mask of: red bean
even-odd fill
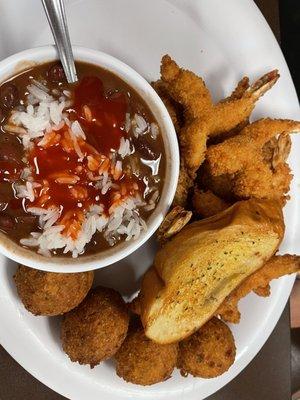
[[[66,80],[65,74],[63,68],[61,64],[53,64],[48,71],[47,75],[50,81],[53,82],[61,82]]]
[[[0,98],[1,106],[5,108],[10,109],[14,107],[19,101],[19,92],[16,86],[9,82],[8,83],[4,83],[0,88]]]
[[[21,224],[30,225],[35,225],[37,222],[37,217],[35,216],[27,215],[17,216],[17,222]]]
[[[4,161],[15,162],[13,163],[19,164],[22,157],[22,151],[20,143],[19,144],[18,139],[11,135],[7,134],[2,134],[2,135],[0,143],[0,161]]]
[[[1,213],[0,216],[0,229],[5,230],[5,231],[12,230],[15,226],[15,222],[13,218],[11,216]]]
[[[114,90],[109,90],[106,95],[106,97],[112,100],[119,101],[123,102],[127,104],[128,102],[128,96],[122,91],[120,91],[116,89]]]

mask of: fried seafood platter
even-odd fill
[[[156,235],[159,248],[150,267],[143,277],[136,297],[128,304],[115,289],[92,285],[93,273],[55,275],[49,272],[35,272],[21,266],[15,276],[18,293],[25,307],[33,314],[51,316],[63,314],[61,329],[62,347],[70,360],[93,368],[109,358],[113,358],[116,374],[127,382],[139,385],[152,385],[169,379],[176,367],[182,375],[209,379],[225,373],[235,361],[236,351],[235,338],[228,323],[239,324],[241,316],[238,301],[252,292],[261,297],[268,297],[271,292],[270,281],[300,271],[300,256],[278,253],[285,231],[283,209],[288,200],[292,174],[287,161],[291,147],[290,135],[300,132],[300,122],[286,119],[280,114],[277,119],[265,118],[252,121],[251,114],[260,98],[275,85],[280,76],[277,70],[266,72],[262,77],[252,82],[247,76],[241,79],[228,97],[214,102],[203,78],[179,66],[169,55],[162,57],[160,78],[152,84],[167,108],[175,127],[181,152],[180,175],[173,204]]]

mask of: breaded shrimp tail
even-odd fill
[[[243,78],[243,79],[232,94],[226,101],[216,104],[213,111],[214,117],[211,121],[210,132],[210,136],[214,136],[220,134],[220,133],[229,131],[233,129],[243,121],[248,119],[254,108],[256,101],[268,91],[277,81],[279,77],[278,71],[274,70],[266,74],[248,88],[248,82],[247,78]]]

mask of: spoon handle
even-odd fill
[[[73,83],[77,81],[77,77],[73,54],[69,35],[65,11],[64,4],[64,0],[42,0],[45,11],[57,48],[58,52],[68,83]]]

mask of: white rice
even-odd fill
[[[74,258],[83,253],[85,247],[91,240],[96,231],[103,232],[106,239],[111,245],[115,244],[115,241],[120,239],[120,235],[125,236],[125,240],[135,239],[138,238],[141,232],[146,229],[146,224],[139,215],[135,205],[140,201],[133,198],[128,198],[114,210],[114,213],[108,218],[103,212],[104,208],[100,206],[96,205],[91,206],[87,214],[81,230],[76,241],[62,234],[64,227],[63,225],[53,225],[59,217],[59,211],[55,209],[49,210],[35,207],[27,208],[31,213],[40,217],[40,220],[44,222],[43,228],[43,232],[32,232],[29,238],[20,239],[21,244],[28,247],[38,247],[38,252],[46,256],[53,250],[62,249],[64,253],[71,252]]]
[[[104,195],[106,194],[111,187],[112,183],[111,178],[109,177],[107,172],[104,172],[102,176],[100,177],[99,181],[95,184],[95,188],[99,190],[101,190],[101,194]]]
[[[118,171],[122,171],[122,161],[118,160],[115,165],[115,169]]]
[[[39,101],[36,97],[29,93],[28,97],[27,95],[27,100],[28,104],[33,105],[35,105],[39,103]]]
[[[39,88],[40,89],[47,93],[49,93],[49,89],[41,82],[34,79],[32,79],[33,84]]]
[[[126,113],[125,118],[125,131],[128,133],[130,131],[131,127],[131,121],[130,114],[128,113]]]
[[[131,154],[130,143],[130,141],[129,140],[122,137],[120,141],[120,145],[118,150],[118,154],[123,158]]]
[[[35,199],[35,195],[33,189],[32,183],[29,181],[27,181],[26,184],[26,186],[28,194],[28,198],[30,202],[33,202]]]
[[[120,235],[124,235],[126,242],[132,239],[137,239],[142,231],[146,229],[146,225],[144,221],[140,216],[137,210],[140,200],[136,198],[128,197],[122,204],[115,208],[113,213],[110,217],[105,231],[104,236],[111,246],[116,243],[114,242],[119,241]]]
[[[40,220],[40,224],[43,228],[45,230],[51,227],[56,223],[60,216],[60,210],[59,210],[56,208],[51,209],[49,211],[46,215],[42,215]]]
[[[67,90],[63,90],[63,94],[67,97],[70,98],[71,96],[71,92]]]
[[[53,125],[57,125],[61,122],[62,118],[62,112],[65,107],[65,102],[63,101],[59,103],[56,101],[51,101],[49,105],[50,120],[55,124]]]
[[[78,138],[82,138],[82,139],[86,140],[86,137],[84,132],[81,127],[80,123],[77,121],[73,121],[71,125],[71,130],[75,137]]]
[[[64,253],[70,252],[74,258],[83,253],[86,245],[90,242],[96,231],[103,232],[105,238],[111,246],[117,243],[123,236],[127,242],[132,239],[136,240],[142,231],[146,230],[147,227],[145,221],[139,216],[138,207],[145,206],[139,196],[127,198],[111,212],[109,218],[104,212],[104,206],[92,205],[89,211],[86,215],[77,239],[73,240],[69,237],[62,234],[64,227],[63,225],[55,225],[61,215],[60,210],[53,208],[47,209],[39,207],[28,207],[27,211],[39,217],[39,225],[43,231],[41,232],[32,232],[30,237],[21,239],[20,243],[24,246],[38,248],[38,253],[46,257],[50,257],[53,250],[62,249]],[[26,185],[16,185],[17,196],[26,198],[33,202],[35,197],[33,189],[40,185],[37,183],[26,182]],[[113,184],[112,184],[107,172],[105,172],[95,186],[101,189],[101,193],[105,194]],[[24,176],[28,176],[31,172],[30,168],[26,168],[23,172]]]
[[[34,189],[40,186],[38,183],[31,182],[30,177],[27,177],[27,180],[26,184],[22,185],[18,184],[14,184],[14,189],[16,193],[16,196],[20,198],[25,198],[32,202],[35,200],[35,194]],[[22,173],[23,175],[27,175],[27,170],[29,169],[24,169]]]
[[[154,204],[158,199],[159,195],[159,191],[157,190],[155,190],[148,201],[150,205],[151,204]]]
[[[132,120],[132,127],[133,133],[136,138],[138,138],[139,135],[144,134],[148,131],[149,127],[146,121],[141,115],[135,114]]]
[[[7,124],[4,127],[4,129],[8,132],[13,133],[18,135],[22,135],[26,134],[26,129],[23,128],[18,126]]]
[[[158,125],[154,122],[153,121],[150,125],[150,127],[151,137],[155,140],[156,140],[158,135],[159,135],[159,129]]]
[[[143,207],[144,211],[147,211],[148,212],[152,210],[156,207],[156,204],[154,203],[150,204],[149,204]]]
[[[22,170],[21,175],[21,179],[24,179],[25,180],[29,178],[32,174],[31,169],[28,167],[26,167]]]
[[[70,128],[70,133],[74,146],[74,148],[79,158],[79,161],[82,161],[84,157],[84,155],[81,150],[77,140],[79,138],[81,138],[85,140],[86,138],[85,134],[81,127],[80,123],[77,121],[75,121],[71,123]]]
[[[50,131],[54,128],[57,128],[62,121],[62,117],[63,111],[66,106],[65,102],[59,102],[39,87],[36,85],[32,84],[28,86],[29,95],[27,97],[28,103],[26,111],[14,111],[10,117],[10,121],[15,127],[15,129],[21,129],[23,131],[15,132],[21,135],[24,147],[28,148],[31,140],[40,137],[44,136],[45,131]]]
[[[57,125],[55,125],[51,127],[51,126],[49,123],[50,131],[52,130],[55,131],[60,131],[58,130],[62,129],[65,124],[65,121],[59,121],[61,122]]]
[[[53,95],[58,96],[60,95],[60,91],[56,89],[52,89],[51,92]]]
[[[53,97],[51,96],[44,90],[34,84],[32,84],[27,87],[29,93],[40,102],[51,102],[53,99]]]

